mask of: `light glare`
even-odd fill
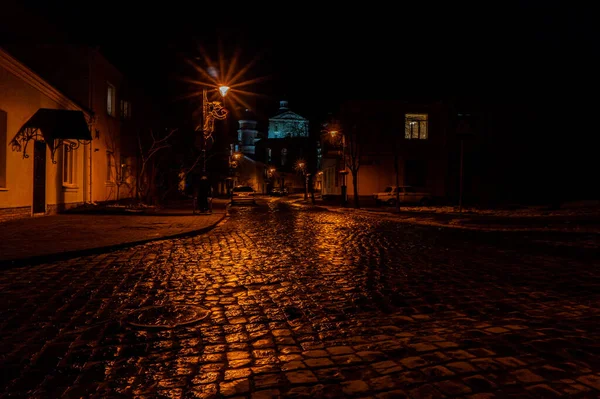
[[[230,88],[227,86],[223,86],[225,85],[221,86],[220,85],[219,90],[220,92],[222,97],[225,97],[228,92]]]

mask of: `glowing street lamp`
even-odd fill
[[[203,158],[203,175],[206,175],[206,148],[208,140],[211,138],[214,131],[214,120],[224,120],[228,114],[228,110],[222,105],[220,101],[208,101],[207,96],[207,90],[205,87],[202,91],[203,99],[202,105],[203,115],[203,123],[202,127],[203,137],[203,146],[202,150]],[[217,88],[223,98],[227,94],[229,87],[224,85]]]
[[[227,86],[222,85],[222,86],[219,87],[219,92],[220,92],[222,97],[225,97],[230,88]]]

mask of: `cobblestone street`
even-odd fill
[[[349,214],[313,209],[296,209],[282,201],[272,200],[255,207],[231,207],[229,216],[211,232],[193,237],[157,241],[118,251],[35,266],[6,269],[0,276],[0,397],[5,398],[115,398],[312,397],[437,398],[450,397],[485,398],[597,398],[600,394],[600,269],[596,252],[552,251],[559,246],[525,233],[487,233],[441,229],[383,220],[375,214]]]

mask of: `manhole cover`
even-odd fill
[[[164,306],[155,306],[142,308],[135,311],[126,317],[125,320],[130,325],[141,328],[156,328],[169,329],[198,322],[204,319],[210,314],[209,310],[198,306],[180,305],[168,305]]]

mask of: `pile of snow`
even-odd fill
[[[548,216],[600,216],[600,204],[587,202],[586,204],[580,203],[565,204],[558,209],[553,209],[546,206],[519,206],[503,208],[489,208],[463,207],[462,214],[467,215],[497,216],[508,217],[525,217]],[[426,207],[418,206],[410,206],[408,207],[400,207],[401,212],[431,213],[460,215],[458,206],[430,206]]]

